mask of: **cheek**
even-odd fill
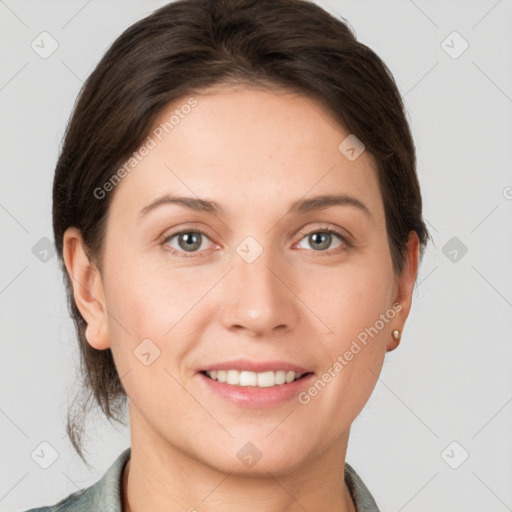
[[[390,333],[395,311],[392,307],[392,297],[394,281],[390,259],[383,258],[381,253],[374,253],[377,257],[356,263],[349,268],[342,269],[333,275],[331,287],[330,300],[325,300],[326,315],[324,319],[334,332],[327,337],[325,347],[328,357],[325,369],[328,382],[324,404],[337,407],[341,403],[345,404],[339,411],[331,410],[332,415],[342,415],[341,409],[356,412],[360,410],[371,394],[381,370],[386,350],[386,340]]]
[[[385,265],[374,264],[372,272],[353,266],[348,273],[346,268],[336,272],[330,272],[325,281],[316,279],[316,284],[324,283],[328,293],[320,294],[317,288],[311,288],[309,296],[324,324],[321,324],[324,335],[319,343],[316,352],[323,364],[317,380],[300,398],[299,402],[312,410],[319,417],[330,417],[335,425],[347,427],[367,402],[374,388],[384,360],[386,348],[386,337],[390,335],[390,325],[395,313],[391,303],[393,281]]]
[[[108,278],[105,285],[107,305],[109,312],[109,329],[113,353],[120,372],[139,367],[140,363],[136,358],[138,351],[147,347],[156,354],[160,351],[158,363],[168,365],[169,361],[179,360],[180,353],[191,348],[185,345],[185,340],[194,339],[189,332],[184,335],[184,330],[195,328],[196,324],[190,324],[186,315],[194,316],[193,307],[200,307],[198,303],[212,285],[209,281],[198,280],[197,275],[178,269],[171,273],[162,271],[158,266],[154,267],[139,260],[133,265],[126,264],[127,260],[111,266],[105,274]]]
[[[394,280],[390,263],[386,258],[356,258],[338,267],[327,267],[317,269],[314,273],[308,272],[306,277],[298,277],[297,281],[299,288],[298,294],[309,307],[312,313],[322,320],[332,357],[332,350],[341,350],[362,332],[374,325],[379,319],[381,314],[385,314],[391,307]],[[379,321],[380,330],[386,330],[388,323],[383,329]]]

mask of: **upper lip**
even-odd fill
[[[298,365],[283,361],[266,361],[258,362],[250,360],[238,359],[236,360],[228,361],[216,363],[203,367],[198,370],[199,372],[217,370],[228,370],[249,371],[257,373],[268,371],[279,371],[277,370],[292,371],[303,374],[311,372],[312,370],[302,367]]]

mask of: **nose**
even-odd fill
[[[224,327],[229,330],[244,331],[248,336],[261,337],[271,336],[278,333],[282,334],[291,329],[298,323],[300,302],[293,288],[293,277],[289,267],[285,270],[284,262],[279,262],[272,255],[270,250],[264,250],[256,260],[249,263],[237,254],[233,254],[233,268],[223,281],[221,316]]]

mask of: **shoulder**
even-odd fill
[[[124,467],[130,457],[131,449],[127,448],[118,457],[108,469],[99,481],[89,487],[75,491],[54,505],[35,508],[24,511],[27,512],[65,512],[69,511],[78,512],[96,512],[101,509],[104,512],[122,512],[122,503],[121,499],[122,489],[122,475]]]
[[[76,507],[84,503],[84,495],[87,496],[87,494],[96,484],[93,485],[93,486],[74,492],[55,504],[50,506],[46,506],[35,508],[29,509],[24,512],[59,512],[69,510],[90,510],[86,508],[77,509]]]
[[[380,512],[378,507],[373,497],[361,478],[352,466],[345,462],[345,482],[346,482],[356,507],[356,512]]]

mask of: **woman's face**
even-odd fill
[[[287,473],[320,456],[329,448],[344,454],[350,425],[367,401],[375,385],[386,351],[395,347],[392,329],[402,329],[409,310],[416,269],[417,244],[410,245],[412,262],[400,277],[394,276],[386,232],[384,210],[373,157],[350,139],[341,144],[349,135],[314,101],[292,94],[265,92],[252,87],[217,88],[179,100],[161,114],[134,167],[127,166],[113,193],[106,232],[100,297],[109,314],[98,312],[86,320],[101,331],[94,343],[97,348],[111,347],[119,374],[130,400],[132,436],[158,447],[173,447],[208,466],[226,472],[262,474],[268,471]],[[215,382],[203,371],[223,369],[230,383]],[[292,383],[280,383],[293,368],[306,375]]]

